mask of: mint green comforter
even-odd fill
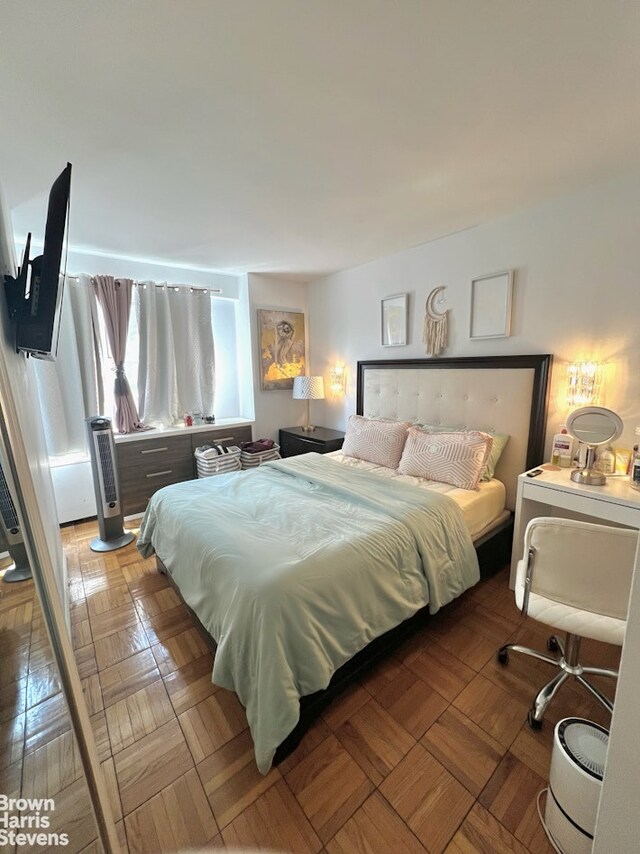
[[[142,523],[137,547],[144,556],[159,555],[188,603],[218,644],[212,678],[216,684],[235,692],[245,707],[255,747],[256,764],[263,774],[269,770],[276,748],[292,730],[299,719],[299,698],[326,687],[336,669],[373,639],[402,622],[428,602],[433,613],[480,579],[476,554],[459,508],[451,498],[339,465],[315,453],[265,464],[259,468],[165,487],[153,496]]]

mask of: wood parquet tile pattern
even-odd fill
[[[156,572],[154,560],[141,560],[134,546],[100,557],[88,549],[97,526],[92,521],[61,529],[68,564],[72,636],[84,692],[122,848],[138,854],[196,849],[265,848],[286,852],[388,852],[553,854],[538,821],[535,800],[548,775],[554,722],[572,713],[609,725],[605,711],[577,687],[565,686],[550,708],[542,731],[530,731],[525,716],[535,690],[551,676],[543,663],[514,656],[505,669],[495,662],[496,648],[509,640],[545,648],[545,627],[521,618],[508,587],[507,570],[481,583],[432,619],[422,631],[338,698],[314,725],[295,752],[265,777],[257,772],[245,713],[236,696],[210,682],[216,645],[202,631],[167,580]],[[0,792],[56,798],[56,825],[73,833],[68,851],[98,851],[80,763],[31,582],[0,586]],[[583,656],[595,664],[618,666],[619,649],[585,641]]]

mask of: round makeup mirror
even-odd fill
[[[587,485],[606,485],[606,477],[599,472],[594,471],[595,453],[595,447],[608,444],[616,439],[621,435],[623,428],[623,423],[619,416],[611,410],[601,407],[582,407],[571,413],[567,420],[566,427],[570,435],[587,445],[587,455],[585,468],[572,472],[571,477],[573,481]]]

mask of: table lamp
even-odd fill
[[[322,376],[299,376],[294,378],[293,391],[293,399],[307,400],[307,409],[306,424],[301,429],[306,432],[311,432],[315,430],[315,426],[310,424],[310,400],[324,399],[324,384]]]

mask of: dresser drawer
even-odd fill
[[[120,473],[120,487],[123,506],[125,515],[144,511],[151,496],[158,490],[168,485],[193,479],[194,475],[192,461],[190,456],[186,456],[182,460],[169,462],[162,458],[162,465],[158,459],[158,465],[144,472],[129,470]]]
[[[125,473],[139,476],[147,472],[168,468],[177,462],[189,459],[192,453],[190,435],[182,436],[168,436],[164,438],[160,437],[116,444],[116,450],[120,477]]]
[[[207,444],[222,444],[223,446],[238,445],[243,442],[250,442],[252,439],[252,429],[250,425],[248,426],[238,426],[227,428],[218,428],[214,430],[195,433],[191,434],[191,439],[192,451],[201,446]]]
[[[281,456],[286,457],[293,456],[313,452],[322,454],[341,449],[343,442],[343,438],[339,438],[326,440],[312,437],[294,435],[285,431],[281,430],[280,434]]]
[[[116,444],[117,465],[122,505],[125,516],[144,511],[151,496],[159,489],[168,485],[193,478],[194,474],[190,436],[159,436],[151,438],[142,438],[128,442]]]

